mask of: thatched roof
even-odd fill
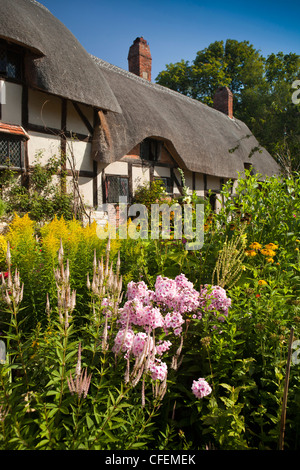
[[[104,109],[119,112],[120,110],[118,103],[111,89],[100,70],[87,52],[67,28],[42,5],[34,0],[0,0],[0,37],[28,48],[28,53],[26,57],[26,72],[31,86],[59,96]]]
[[[106,78],[112,89],[122,109],[122,114],[108,113],[100,116],[102,121],[101,125],[94,133],[93,158],[108,163],[118,160],[125,155],[146,137],[155,137],[164,139],[175,154],[179,165],[188,170],[226,178],[237,178],[237,172],[243,172],[245,163],[251,163],[259,174],[266,175],[271,175],[279,172],[278,167],[274,160],[265,149],[260,148],[258,142],[244,123],[236,119],[231,119],[226,115],[197,101],[161,86],[150,82],[135,75],[94,57],[95,62]]]

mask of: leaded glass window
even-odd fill
[[[19,53],[12,50],[8,49],[6,45],[0,44],[0,75],[9,78],[20,80],[22,79],[22,55]]]
[[[129,198],[129,187],[128,178],[126,177],[111,175],[107,175],[106,178],[106,199],[108,203],[119,203],[119,198],[121,197],[125,197]]]
[[[155,180],[157,180],[161,182],[165,189],[165,190],[168,194],[172,194],[173,192],[173,183],[172,178],[168,177],[156,177]]]
[[[12,136],[0,135],[0,166],[10,166],[20,168],[22,159],[22,142],[20,138]]]

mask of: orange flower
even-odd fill
[[[265,248],[270,250],[274,250],[278,249],[278,245],[273,244],[275,243],[270,243],[266,245],[265,244]]]
[[[261,252],[264,256],[269,257],[273,257],[277,254],[276,253],[274,250],[270,249],[262,249]]]
[[[257,255],[257,252],[253,250],[246,250],[245,252],[246,256],[248,256],[253,257]]]
[[[250,244],[249,248],[253,250],[258,250],[262,247],[259,243],[255,242],[251,243],[253,244]]]

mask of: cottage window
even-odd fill
[[[22,139],[19,137],[10,135],[0,134],[0,166],[10,166],[18,168],[21,168],[22,164]]]
[[[106,175],[106,203],[119,203],[119,197],[127,197],[129,200],[129,183],[127,177],[111,175]]]
[[[22,80],[22,55],[19,53],[9,48],[4,44],[0,44],[0,76],[12,79],[18,80]]]
[[[161,142],[154,139],[146,138],[148,139],[143,140],[140,145],[140,155],[141,159],[151,161],[158,161],[160,156],[161,148],[162,143]]]
[[[168,194],[173,194],[173,183],[172,178],[168,177],[156,177],[155,180],[161,181],[162,185],[164,186],[165,190]]]

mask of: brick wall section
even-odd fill
[[[233,118],[233,95],[231,91],[228,87],[221,87],[215,92],[213,107],[219,111],[222,112],[227,115],[231,118]]]
[[[143,37],[137,37],[129,49],[128,59],[128,63],[129,71],[134,74],[141,77],[151,81],[151,75],[152,61],[149,44],[147,42]]]

